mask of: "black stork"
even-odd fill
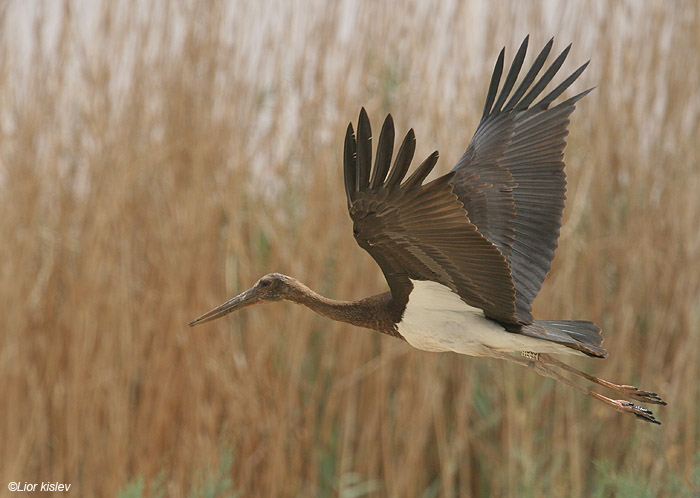
[[[344,140],[344,174],[347,203],[357,243],[377,261],[391,291],[356,301],[336,301],[319,295],[294,278],[277,273],[266,274],[253,287],[191,322],[190,326],[210,321],[242,308],[264,302],[285,300],[302,304],[325,317],[374,330],[402,339],[418,349],[436,352],[451,351],[467,355],[493,357],[521,364],[585,393],[619,411],[658,424],[651,411],[626,400],[614,400],[578,384],[557,372],[555,366],[639,402],[667,404],[655,393],[609,382],[588,374],[552,357],[549,353],[566,353],[606,358],[600,327],[589,321],[534,321],[530,307],[549,271],[558,242],[566,191],[563,153],[569,118],[577,102],[593,89],[589,89],[555,105],[550,105],[585,71],[586,62],[546,95],[541,96],[566,59],[570,44],[538,79],[554,42],[550,39],[516,88],[528,45],[527,36],[518,50],[499,93],[505,50],[500,51],[489,87],[481,120],[465,153],[449,173],[424,184],[439,158],[436,150],[405,180],[416,147],[413,129],[408,131],[391,166],[394,143],[394,124],[390,114],[382,125],[373,168],[370,123],[364,108],[360,112],[356,136],[350,123]]]

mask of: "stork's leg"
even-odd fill
[[[492,356],[531,368],[540,375],[551,378],[592,397],[610,406],[616,410],[625,413],[629,413],[639,418],[656,424],[660,424],[651,411],[645,408],[635,405],[631,402],[624,400],[615,400],[599,394],[576,383],[554,371],[541,361],[542,354],[538,355],[538,359],[527,359],[513,356],[509,354],[491,350]]]
[[[547,354],[539,354],[538,358],[540,362],[546,365],[559,367],[573,374],[584,378],[592,382],[610,389],[618,393],[623,396],[631,398],[641,402],[653,403],[654,404],[666,405],[667,403],[660,398],[657,393],[641,390],[636,387],[628,385],[619,385],[594,376],[579,370]]]

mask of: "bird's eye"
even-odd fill
[[[270,281],[261,281],[260,284],[263,287],[268,287],[270,285]]]

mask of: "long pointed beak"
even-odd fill
[[[221,305],[197,318],[188,324],[190,327],[219,318],[225,315],[248,306],[250,306],[261,302],[254,288],[242,293]]]

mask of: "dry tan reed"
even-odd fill
[[[187,496],[226,451],[234,456],[229,475],[244,496],[582,496],[615,494],[633,481],[652,496],[693,489],[693,464],[700,442],[700,166],[700,9],[696,1],[676,2],[673,8],[630,2],[507,2],[488,8],[479,2],[337,2],[279,0],[270,2],[117,2],[11,3],[1,8],[0,97],[0,379],[0,494],[10,481],[73,483],[72,496],[113,496],[140,475],[149,484],[159,475],[167,496]],[[589,318],[604,326],[610,359],[577,361],[578,368],[661,392],[671,405],[657,411],[662,427],[637,422],[516,367],[494,361],[416,351],[394,339],[325,320],[287,303],[254,308],[193,330],[186,322],[274,270],[293,275],[330,297],[352,299],[385,289],[378,266],[354,243],[343,197],[341,158],[344,128],[364,104],[375,123],[391,111],[400,131],[415,127],[419,157],[439,148],[445,172],[463,151],[476,125],[494,59],[503,44],[509,57],[527,32],[536,50],[553,34],[558,49],[575,42],[566,69],[593,60],[575,90],[599,86],[574,112],[566,158],[570,182],[566,221],[554,267],[534,307],[538,318]]]

